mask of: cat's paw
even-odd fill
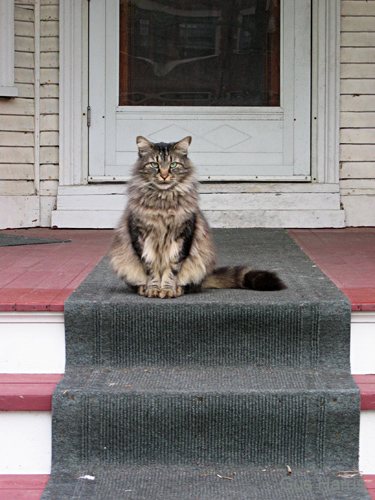
[[[155,288],[147,288],[145,291],[145,296],[149,298],[158,298],[159,296],[159,289]]]
[[[145,296],[146,292],[146,285],[140,285],[138,288],[137,293],[142,296]]]
[[[164,299],[165,298],[175,298],[180,296],[183,295],[184,292],[182,287],[181,286],[177,286],[175,290],[169,289],[162,289],[159,294],[159,297]]]
[[[162,289],[159,294],[159,297],[163,299],[174,298],[176,297],[176,295],[174,291],[170,289]]]

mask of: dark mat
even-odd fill
[[[72,240],[66,240],[47,238],[33,237],[29,237],[17,235],[1,234],[0,232],[0,247],[10,246],[29,245],[39,244],[58,243],[66,243]]]
[[[289,476],[286,468],[276,469],[261,467],[204,467],[197,465],[191,467],[158,465],[150,467],[127,466],[122,468],[109,465],[95,469],[83,468],[76,474],[60,472],[48,484],[43,498],[65,500],[209,500],[371,500],[358,473],[331,473],[293,469]]]
[[[220,264],[250,264],[255,268],[275,269],[289,288],[280,292],[261,292],[242,290],[211,290],[171,300],[146,299],[129,292],[124,284],[115,277],[105,258],[64,305],[67,349],[67,372],[53,395],[53,463],[51,479],[43,496],[45,500],[81,499],[88,500],[131,498],[138,499],[281,499],[369,499],[364,484],[356,472],[344,477],[339,471],[357,471],[360,399],[359,392],[350,374],[349,355],[350,325],[350,303],[331,281],[321,272],[284,231],[257,229],[215,230]],[[292,467],[292,474],[286,474],[287,466]],[[229,476],[234,480],[220,478],[216,475]]]
[[[208,467],[213,464],[242,466],[263,465],[278,465],[303,466],[309,469],[352,470],[357,468],[359,392],[350,375],[325,373],[315,374],[293,369],[272,371],[253,368],[217,368],[187,369],[182,367],[161,369],[156,367],[140,367],[124,370],[103,369],[88,373],[70,372],[54,394],[54,424],[56,437],[54,459],[60,468],[72,470],[83,461],[94,467],[118,463],[126,465],[181,464],[188,466],[197,462]]]

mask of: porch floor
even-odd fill
[[[44,244],[0,247],[0,311],[63,311],[66,298],[71,294],[100,261],[106,253],[111,242],[112,230],[92,230],[32,228],[1,231],[5,234],[61,239],[71,239],[69,243]],[[375,228],[347,228],[343,229],[295,229],[287,231],[319,267],[350,299],[353,311],[375,311]]]

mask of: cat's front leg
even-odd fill
[[[178,273],[182,265],[175,263],[177,264],[171,264],[171,267],[165,270],[163,273],[161,281],[161,289],[159,295],[160,298],[175,298],[183,295],[184,291],[183,287],[179,286],[177,283],[177,279]]]
[[[160,275],[148,266],[146,264],[145,268],[146,274],[146,284],[144,288],[140,294],[145,296],[149,298],[155,298],[159,297],[161,285]]]

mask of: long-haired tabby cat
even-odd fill
[[[139,135],[137,142],[139,154],[128,189],[128,202],[110,250],[110,261],[115,272],[140,294],[146,297],[172,298],[181,296],[187,291],[198,291],[203,288],[244,288],[264,291],[279,290],[286,288],[274,272],[255,270],[242,266],[216,268],[216,254],[209,226],[198,205],[198,183],[193,165],[187,156],[192,137],[187,137],[176,143],[152,143]]]

